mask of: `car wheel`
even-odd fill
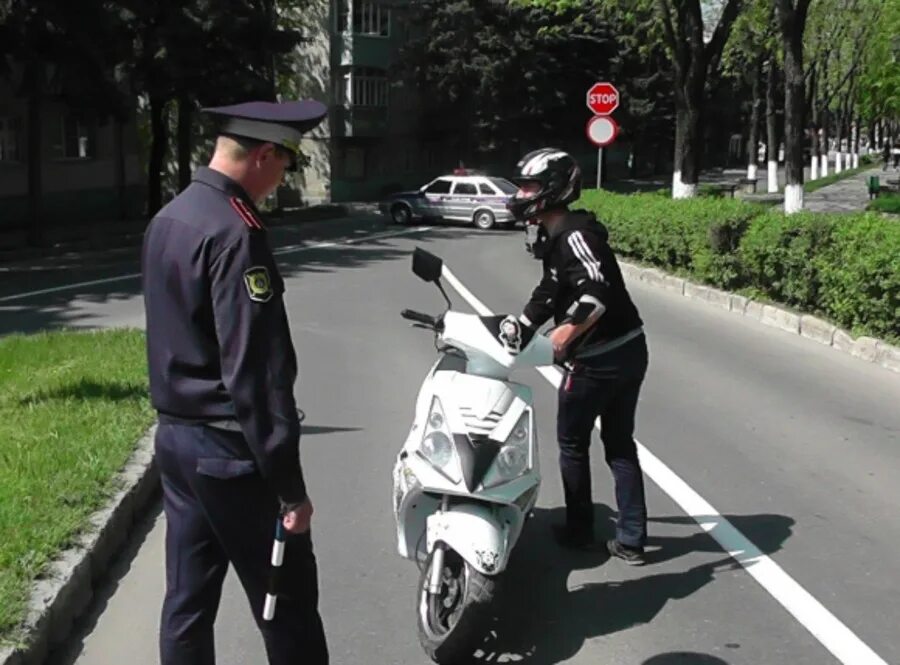
[[[391,209],[391,217],[395,224],[405,225],[411,223],[412,215],[409,206],[402,204],[395,204]]]
[[[492,212],[487,210],[483,210],[476,213],[473,220],[476,227],[482,230],[487,230],[492,228],[495,223],[495,218]]]

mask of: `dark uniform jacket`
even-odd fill
[[[284,502],[297,503],[307,496],[299,462],[300,427],[293,391],[297,373],[297,364],[282,296],[285,287],[276,265],[257,209],[242,188],[227,176],[208,168],[199,168],[191,185],[155,215],[145,234],[142,259],[151,401],[163,421],[198,423],[225,420],[237,421],[256,466]]]
[[[642,320],[626,289],[618,263],[607,242],[608,232],[592,213],[580,210],[568,212],[561,225],[545,238],[539,253],[543,262],[543,277],[524,309],[523,322],[537,328],[552,317],[557,326],[573,316],[579,304],[598,306],[603,312],[598,321],[569,346],[569,356],[589,352],[590,348],[634,332],[642,327]]]

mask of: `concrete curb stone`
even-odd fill
[[[874,338],[862,336],[855,340],[851,353],[855,357],[859,358],[868,362],[874,362],[878,354],[878,347],[881,342]]]
[[[900,348],[883,343],[879,343],[876,356],[876,362],[890,370],[900,373]]]
[[[662,287],[665,285],[665,279],[666,275],[662,271],[652,268],[641,270],[641,280],[654,285]]]
[[[808,338],[829,346],[832,345],[835,333],[838,330],[836,326],[816,317],[809,315],[801,315],[800,322],[800,332],[801,336]]]
[[[746,297],[732,294],[730,297],[730,311],[744,315],[748,305],[750,303],[750,299]]]
[[[756,301],[749,300],[745,309],[745,315],[755,320],[762,321],[763,313],[764,304]]]
[[[764,305],[761,320],[763,324],[772,326],[791,333],[800,334],[800,316],[786,310],[770,305]]]
[[[747,297],[719,290],[709,286],[695,283],[666,273],[660,269],[643,267],[624,261],[619,261],[623,274],[640,276],[640,280],[667,290],[681,291],[683,296],[696,300],[701,300],[787,332],[797,334],[867,362],[871,362],[891,371],[900,373],[900,348],[874,338],[863,336],[856,338],[833,324],[811,315],[797,313],[781,307],[753,300]]]
[[[41,665],[52,649],[68,636],[75,621],[87,608],[93,596],[95,585],[107,570],[110,561],[125,543],[136,518],[153,498],[159,488],[159,476],[153,457],[154,424],[139,440],[134,451],[116,480],[116,490],[105,506],[91,515],[86,531],[75,539],[75,545],[65,551],[51,565],[44,576],[33,585],[24,627],[24,645],[0,647],[0,665]]]
[[[663,286],[667,289],[678,293],[684,295],[684,291],[686,283],[684,279],[669,275],[665,275]]]

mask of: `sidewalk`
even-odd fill
[[[804,195],[804,209],[813,212],[856,212],[864,210],[869,202],[867,179],[874,175],[880,175],[883,184],[888,179],[898,178],[896,171],[881,172],[880,166],[873,165],[871,168],[810,193]]]

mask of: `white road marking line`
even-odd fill
[[[888,665],[875,652],[725,518],[710,504],[640,442],[636,442],[642,467],[646,475],[690,516],[774,598],[827,649],[844,665]],[[490,316],[494,313],[487,307],[445,266],[442,274],[460,295],[482,316]],[[561,382],[561,372],[552,366],[537,369],[555,388]],[[599,430],[599,418],[596,425]]]
[[[324,242],[305,246],[294,245],[277,249],[273,252],[276,256],[318,249],[352,245],[362,242],[429,231],[432,227],[417,227],[403,230],[380,233],[339,241]],[[0,302],[8,302],[43,295],[82,288],[95,285],[111,283],[139,278],[142,273],[133,273],[118,276],[82,282],[1,297]]]

